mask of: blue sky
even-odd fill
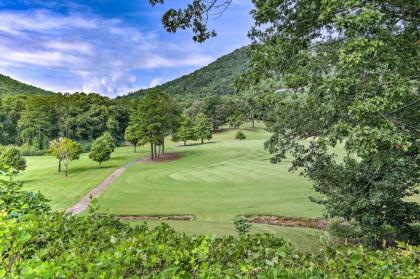
[[[221,56],[249,43],[246,35],[252,23],[249,13],[251,6],[250,0],[234,0],[232,5],[221,18],[210,20],[210,26],[216,29],[218,36],[202,44],[192,42],[190,31],[184,31],[173,34],[166,33],[161,24],[161,16],[168,7],[180,7],[190,1],[178,0],[168,0],[164,6],[150,7],[147,0],[91,0],[87,1],[77,0],[68,1],[28,0],[0,0],[0,73],[8,75],[16,79],[50,90],[61,92],[73,92],[77,91],[94,92],[113,97],[142,88],[153,86],[189,73],[208,64]]]

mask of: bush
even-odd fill
[[[12,146],[8,146],[6,147],[2,147],[0,150],[0,172],[7,172],[11,170],[19,172],[20,171],[22,171],[26,169],[26,161],[19,150],[16,147]]]
[[[363,236],[359,226],[358,226],[356,222],[346,222],[341,219],[332,219],[330,222],[328,230],[334,236],[341,238],[345,239],[343,238],[357,239],[362,237]]]
[[[235,139],[240,140],[245,140],[246,138],[245,134],[241,131],[238,131],[235,136]]]
[[[9,181],[4,181],[0,180],[0,215],[3,214],[6,218],[12,217],[16,217],[31,213],[38,214],[46,213],[50,211],[50,207],[48,204],[49,200],[46,199],[41,193],[37,193],[22,191],[22,183],[11,180]],[[0,247],[1,250],[1,244]]]
[[[245,218],[243,216],[239,216],[234,219],[233,223],[235,227],[235,229],[238,235],[241,236],[248,234],[251,228],[251,225],[247,223]]]
[[[103,162],[110,160],[112,152],[113,152],[113,147],[107,137],[102,136],[98,138],[93,142],[89,156],[89,158],[97,162],[98,162],[100,167]]]

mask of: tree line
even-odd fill
[[[30,151],[48,150],[50,141],[65,138],[81,143],[83,151],[88,152],[92,141],[105,133],[109,133],[117,144],[126,140],[136,145],[141,145],[145,142],[152,142],[153,158],[164,152],[165,144],[165,138],[172,135],[175,141],[204,140],[211,138],[211,133],[220,130],[222,126],[227,125],[232,128],[238,128],[246,121],[262,120],[274,106],[277,96],[273,94],[252,94],[233,96],[212,96],[196,101],[177,101],[168,94],[156,89],[145,92],[143,98],[137,99],[112,99],[96,94],[77,93],[73,94],[57,94],[46,96],[6,96],[0,99],[0,145],[13,145],[20,146],[25,155],[33,155]]]
[[[0,145],[8,145],[29,146],[38,150],[46,150],[50,140],[63,137],[82,142],[85,141],[91,141],[100,136],[105,132],[109,132],[117,141],[123,140],[123,135],[127,125],[130,113],[130,101],[128,100],[123,103],[95,94],[74,93],[76,94],[56,94],[48,96],[6,96],[0,100]]]

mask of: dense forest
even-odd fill
[[[0,97],[8,95],[49,95],[55,93],[53,92],[44,90],[40,88],[20,82],[9,77],[4,75],[0,74]]]
[[[91,141],[101,135],[106,131],[112,134],[117,140],[121,140],[128,121],[130,102],[121,103],[96,94],[74,93],[76,94],[55,94],[51,96],[5,96],[0,101],[0,144],[7,145],[12,144],[22,146],[22,145],[31,150],[45,150],[48,146],[48,142],[53,139],[60,137],[65,137],[80,141]]]
[[[0,99],[0,145],[19,145],[25,155],[37,155],[48,149],[48,144],[51,140],[65,137],[82,143],[84,150],[88,151],[93,140],[107,132],[119,143],[125,140],[125,133],[126,129],[138,113],[147,111],[153,104],[144,105],[144,99],[113,99],[95,94],[76,93],[72,94],[55,94],[51,96],[26,96],[22,95],[14,96],[6,96]],[[190,121],[190,125],[184,124],[184,133],[196,124],[196,119],[200,122],[204,121],[209,123],[212,131],[218,131],[223,124],[236,128],[246,121],[263,120],[268,114],[269,109],[275,105],[279,96],[275,94],[261,94],[242,96],[210,96],[201,100],[182,102],[178,101],[170,95],[162,92],[166,99],[171,100],[171,107],[177,117],[183,120],[173,124],[172,132],[166,135],[171,135],[176,139],[183,141],[192,140],[194,136],[183,136],[177,130],[178,126],[182,126],[183,121]],[[154,115],[163,113],[164,109],[151,113]],[[154,95],[151,93],[161,90],[148,91],[145,95]],[[149,118],[154,119],[153,117],[149,117],[139,122],[145,122]],[[140,123],[133,125],[138,128]],[[204,136],[199,138],[203,139],[208,137]]]
[[[248,56],[249,47],[242,47],[227,55],[221,57],[214,62],[188,75],[183,76],[179,78],[156,87],[164,92],[176,97],[184,99],[195,100],[208,96],[216,96],[231,95],[235,94],[236,90],[235,84],[242,74],[244,74],[248,68],[250,61],[249,54]],[[131,93],[124,98],[141,98],[147,92],[153,89],[144,89]]]

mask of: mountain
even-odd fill
[[[54,92],[44,90],[40,88],[20,82],[9,77],[4,75],[0,74],[0,97],[8,95],[44,95],[53,94]]]
[[[221,57],[210,64],[190,74],[181,77],[153,88],[139,90],[129,94],[124,98],[140,98],[150,90],[157,88],[169,94],[179,98],[192,98],[194,99],[214,95],[231,95],[235,93],[235,81],[247,70],[250,60],[248,53],[248,47],[242,47],[227,55]]]

